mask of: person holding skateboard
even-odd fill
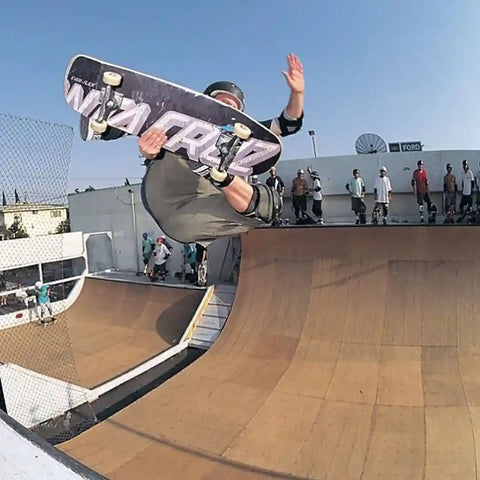
[[[462,194],[460,203],[459,208],[460,213],[463,217],[465,206],[467,207],[467,212],[471,211],[473,206],[473,193],[475,184],[474,175],[470,168],[467,160],[462,160]],[[457,220],[458,223],[461,223],[462,217]]]
[[[427,172],[424,168],[422,160],[418,160],[417,165],[417,169],[413,173],[411,181],[411,185],[413,190],[413,193],[416,194],[416,198],[419,210],[420,216],[420,222],[423,223],[424,221],[424,202],[428,203],[427,204],[427,209],[429,213],[432,211],[432,203],[429,196],[429,189],[427,176]]]
[[[387,223],[387,219],[389,207],[392,197],[392,188],[390,180],[387,176],[387,168],[383,165],[380,170],[380,176],[376,178],[374,185],[375,205],[374,210],[372,216],[372,223],[378,223],[378,216],[382,210],[383,219],[382,221],[385,226]]]
[[[40,281],[35,282],[35,293],[37,297],[38,311],[38,316],[42,325],[45,325],[56,320],[53,316],[53,311],[50,302],[50,298],[51,292],[49,284],[44,284]],[[46,312],[48,312],[49,316],[46,316]]]
[[[151,257],[155,247],[155,244],[153,240],[148,235],[145,231],[142,235],[142,254],[143,256],[144,270],[143,272],[146,276],[148,272],[148,267],[149,261]]]
[[[193,162],[178,154],[173,154],[161,149],[168,138],[163,130],[151,127],[140,137],[139,144],[140,153],[146,158],[148,173],[155,171],[155,188],[147,190],[144,177],[142,191],[143,198],[148,197],[148,209],[163,231],[171,238],[182,243],[202,242],[207,245],[217,237],[235,235],[260,226],[273,223],[281,211],[281,200],[278,191],[263,184],[251,185],[240,177],[215,168]],[[296,133],[301,129],[304,115],[304,81],[303,66],[296,55],[291,54],[287,56],[288,68],[283,74],[290,89],[290,96],[287,106],[277,118],[261,123],[277,135],[286,136]],[[213,83],[203,93],[243,112],[245,105],[245,98],[243,92],[234,83],[223,81]]]
[[[458,191],[458,187],[455,175],[452,172],[452,166],[449,162],[446,166],[447,173],[444,177],[443,181],[444,203],[444,214],[449,215],[449,219],[451,219],[455,213],[456,209],[456,195]]]
[[[351,196],[351,210],[355,213],[356,217],[355,225],[366,223],[366,206],[364,200],[366,190],[364,182],[360,175],[359,169],[355,168],[353,171],[353,177],[346,183],[345,187]]]
[[[153,274],[150,281],[154,281],[158,278],[156,276],[158,273],[158,277],[161,281],[165,281],[167,271],[166,267],[167,261],[171,254],[170,251],[165,244],[165,237],[161,237],[157,238],[157,242],[153,253],[154,259]]]

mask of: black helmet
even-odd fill
[[[358,173],[359,174],[360,173],[359,169],[355,168],[353,171],[353,175],[354,175]]]
[[[203,93],[214,98],[220,93],[228,93],[234,96],[239,100],[240,104],[240,111],[243,111],[245,107],[245,98],[243,93],[241,89],[233,83],[228,81],[220,81],[213,83],[206,88]]]
[[[447,163],[446,168],[446,169],[450,169],[448,168],[452,169],[452,167],[451,163]]]

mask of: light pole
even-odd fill
[[[317,158],[317,151],[316,142],[315,131],[313,130],[309,130],[309,134],[312,138],[312,143],[313,147],[314,157]]]
[[[131,198],[132,214],[132,218],[133,228],[135,239],[135,246],[136,266],[137,270],[136,271],[138,276],[139,274],[139,265],[138,246],[137,244],[138,240],[137,233],[136,212],[135,205],[134,190],[130,188],[129,190],[128,188],[128,194],[129,192]]]

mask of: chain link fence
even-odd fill
[[[0,240],[0,277],[0,407],[24,426],[41,432],[44,436],[57,443],[69,438],[76,430],[94,422],[95,418],[88,402],[90,393],[80,380],[76,355],[72,347],[68,314],[64,312],[66,301],[78,282],[73,277],[80,275],[85,267],[83,260],[63,260],[63,232],[69,230],[66,190],[74,134],[72,127],[0,113]],[[81,408],[80,420],[72,424],[72,411]],[[53,317],[55,322],[41,323]]]

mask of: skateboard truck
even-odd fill
[[[100,101],[100,107],[96,118],[91,119],[90,126],[94,133],[95,137],[100,137],[107,129],[108,125],[106,120],[111,112],[115,109],[120,107],[124,96],[115,92],[113,87],[118,87],[121,83],[122,79],[122,75],[109,71],[103,73],[102,79],[106,86],[102,90]]]
[[[218,148],[220,155],[220,162],[218,168],[219,171],[227,171],[234,159],[244,141],[246,141],[250,138],[252,131],[245,125],[240,123],[236,123],[232,126],[230,125],[222,127],[220,135],[216,143],[216,147]]]

